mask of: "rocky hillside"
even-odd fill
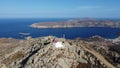
[[[7,42],[7,40],[1,39],[0,42],[0,68],[120,68],[120,52],[116,50],[116,47],[116,46],[119,47],[118,43],[113,43],[113,42],[103,38],[99,37],[100,36],[95,36],[90,38],[84,39],[78,38],[74,40],[65,39],[63,38],[59,38],[52,36],[46,36],[48,37],[32,38],[29,37],[25,39],[27,40],[20,40],[12,39],[8,39],[8,41],[11,40],[10,42]],[[60,42],[62,42],[63,47],[56,47],[55,44],[54,39],[55,39]],[[118,48],[117,48],[119,51],[120,49]]]
[[[35,23],[31,25],[30,26],[34,28],[65,28],[78,27],[107,27],[116,28],[120,28],[120,21],[110,20],[100,20],[88,18],[84,18],[80,19],[74,19],[66,21],[60,22],[45,22]]]

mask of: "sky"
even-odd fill
[[[74,18],[85,17],[102,18],[120,18],[120,0],[0,0],[0,18]]]

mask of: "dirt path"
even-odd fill
[[[107,61],[103,56],[91,48],[84,45],[80,45],[81,47],[85,49],[85,50],[89,52],[95,56],[101,61],[109,68],[115,68],[112,64]]]

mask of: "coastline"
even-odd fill
[[[90,19],[78,19],[76,20],[75,18],[74,20],[70,20],[61,22],[39,22],[41,23],[37,22],[39,23],[34,23],[30,25],[30,27],[35,28],[67,28],[80,27],[105,27],[116,28],[120,28],[120,21],[104,20],[100,20]]]

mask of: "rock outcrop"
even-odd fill
[[[28,38],[25,40],[21,40],[17,41],[16,40],[17,44],[8,55],[8,53],[6,53],[3,58],[3,55],[1,60],[0,58],[0,68],[119,68],[120,66],[119,62],[120,58],[120,52],[111,50],[110,48],[113,46],[117,46],[115,44],[110,41],[107,40],[97,36],[87,39],[80,39],[70,40],[62,38],[58,38],[53,36],[47,36],[49,37],[32,38]],[[55,39],[57,39],[57,41],[62,42],[63,47],[56,48],[55,46],[55,42],[52,41]],[[96,40],[93,40],[94,39]]]

